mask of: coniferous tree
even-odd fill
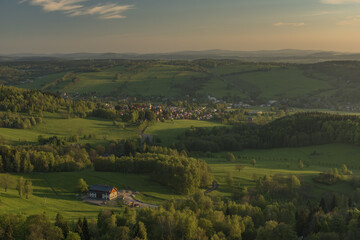
[[[84,240],[90,240],[90,235],[88,226],[88,222],[86,218],[86,217],[83,218],[82,227],[82,235]]]
[[[66,238],[69,232],[70,232],[70,228],[67,221],[64,218],[60,213],[57,213],[56,217],[55,226],[59,227],[62,231],[65,238]]]
[[[75,232],[78,233],[82,240],[84,240],[84,238],[82,230],[83,226],[83,222],[82,222],[81,218],[79,218],[75,228]]]
[[[14,235],[13,237],[14,232],[13,234],[13,228],[11,223],[7,225],[4,236],[6,240],[15,240]]]

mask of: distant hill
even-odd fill
[[[212,59],[233,59],[246,61],[263,62],[287,62],[310,63],[326,61],[343,60],[360,60],[360,54],[354,53],[347,53],[328,51],[300,50],[293,49],[273,50],[249,51],[240,51],[220,50],[216,50],[193,51],[186,51],[163,53],[151,53],[147,54],[129,53],[114,53],[110,52],[106,53],[89,53],[85,52],[64,54],[24,54],[0,55],[0,61],[31,61],[65,59],[68,60],[93,59],[123,59],[140,60],[142,59],[147,60],[151,59],[162,60],[189,60],[209,58]]]

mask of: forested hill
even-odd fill
[[[91,102],[75,101],[70,101],[72,100],[62,98],[58,95],[46,92],[35,90],[28,90],[11,87],[0,85],[0,111],[7,111],[16,112],[31,113],[52,112],[56,112],[62,109],[74,109],[75,112],[85,112],[93,108],[95,104]]]
[[[0,83],[22,88],[43,90],[77,98],[102,98],[118,100],[130,97],[139,100],[149,100],[153,102],[159,102],[169,100],[182,100],[208,102],[210,97],[229,102],[243,102],[252,105],[268,104],[272,100],[280,104],[289,106],[313,108],[349,109],[353,110],[360,109],[358,92],[360,88],[360,83],[357,77],[360,73],[360,61],[338,61],[309,64],[269,63],[259,63],[230,60],[201,59],[192,61],[148,60],[108,60],[56,61],[4,62],[0,63]]]
[[[305,113],[298,113],[293,115],[278,119],[265,125],[248,124],[244,125],[238,125],[231,128],[220,128],[216,127],[212,129],[197,128],[193,128],[189,130],[181,137],[177,146],[180,149],[185,149],[191,151],[212,151],[214,152],[227,150],[236,151],[246,148],[263,148],[286,147],[295,147],[333,143],[360,144],[360,117],[353,115],[349,115],[331,114],[315,112],[307,112]]]

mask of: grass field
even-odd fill
[[[246,150],[239,152],[233,152],[237,159],[236,163],[230,163],[226,161],[226,153],[219,153],[213,158],[204,158],[210,166],[216,179],[220,184],[218,192],[224,196],[231,196],[231,189],[227,185],[225,181],[230,171],[234,179],[234,184],[244,186],[254,186],[254,174],[257,176],[280,174],[294,174],[299,176],[307,183],[311,183],[311,195],[318,198],[323,193],[327,191],[331,191],[348,194],[354,189],[347,184],[339,184],[332,186],[327,186],[313,182],[312,178],[320,172],[333,168],[341,169],[342,164],[346,164],[351,171],[355,174],[360,174],[360,147],[341,144],[324,145],[295,148],[287,148],[256,150]],[[298,163],[299,158],[304,162],[309,162],[310,166],[299,170]],[[239,172],[234,167],[239,163],[243,164],[245,168]],[[252,158],[256,159],[256,164],[255,169],[250,163]],[[315,150],[317,155],[311,155]],[[286,166],[289,162],[289,168]]]
[[[109,140],[126,139],[139,137],[140,130],[136,126],[130,125],[126,125],[125,129],[118,128],[117,126],[114,126],[112,121],[95,118],[76,118],[64,119],[58,114],[46,114],[43,119],[43,122],[29,129],[22,129],[0,128],[0,137],[9,143],[16,144],[22,142],[36,142],[40,134],[46,137],[55,136],[65,137],[73,135],[79,135],[81,143],[99,144]],[[146,134],[153,134],[160,138],[163,146],[170,146],[175,141],[178,136],[182,134],[192,126],[197,127],[205,127],[226,126],[216,122],[192,120],[175,120],[173,121],[158,122],[146,130]],[[81,138],[84,135],[88,135],[91,134],[96,134],[96,140],[85,140]]]
[[[30,83],[25,83],[19,86],[20,87],[22,88],[33,89],[41,90],[43,88],[48,84],[60,78],[65,75],[65,72],[60,72],[62,73],[56,73],[47,75],[40,77],[37,78],[37,79]]]
[[[43,122],[29,129],[20,129],[0,128],[0,136],[10,143],[17,143],[26,141],[29,142],[36,142],[39,135],[48,136],[59,136],[64,137],[74,135],[80,135],[80,140],[83,135],[96,134],[96,140],[87,140],[81,141],[87,143],[100,143],[106,140],[125,139],[137,137],[138,131],[136,127],[132,126],[128,126],[124,129],[121,129],[113,125],[112,121],[94,118],[87,119],[79,118],[62,119],[58,114],[48,114],[43,118]]]
[[[320,89],[328,89],[332,87],[325,82],[320,80],[318,80],[309,78],[304,76],[300,70],[294,67],[290,68],[281,68],[275,69],[268,71],[248,73],[230,76],[226,78],[226,82],[227,81],[239,89],[243,89],[248,92],[258,91],[260,95],[258,96],[270,99],[281,97],[290,97],[305,96],[308,94]]]
[[[79,81],[74,84],[59,83],[55,88],[49,89],[53,91],[66,92],[71,94],[78,93],[89,93],[93,92],[95,95],[102,96],[113,94],[121,94],[137,96],[137,95],[146,96],[179,96],[183,93],[180,90],[181,86],[186,86],[191,84],[191,79],[204,76],[204,74],[196,72],[191,69],[184,69],[184,67],[159,63],[157,64],[151,64],[143,66],[139,69],[135,70],[130,70],[122,66],[110,68],[99,72],[95,72],[81,73],[77,74]],[[120,74],[120,79],[115,78],[116,74]]]
[[[226,162],[226,152],[216,154],[210,158],[203,158],[211,167],[213,174],[219,185],[219,189],[211,194],[230,197],[232,190],[226,183],[227,174],[231,171],[234,181],[234,186],[254,186],[254,176],[259,177],[265,175],[286,174],[284,175],[295,174],[308,186],[308,192],[316,201],[324,192],[336,192],[349,195],[354,190],[349,184],[341,183],[331,186],[314,183],[311,179],[322,171],[335,167],[340,168],[344,162],[356,174],[360,174],[360,147],[338,144],[325,145],[296,148],[289,148],[258,150],[245,150],[234,153],[237,158],[235,163]],[[16,179],[21,175],[13,175],[13,183],[10,190],[6,193],[0,188],[0,211],[6,213],[10,212],[14,213],[36,214],[45,212],[53,219],[57,212],[61,212],[68,219],[73,220],[85,216],[90,219],[95,219],[101,209],[111,207],[100,207],[82,202],[76,195],[76,184],[79,178],[84,178],[89,185],[94,184],[114,185],[119,189],[128,189],[139,191],[138,199],[153,204],[161,204],[164,200],[179,199],[184,199],[186,196],[176,194],[170,189],[152,181],[148,175],[142,175],[102,172],[96,172],[91,170],[76,172],[54,173],[35,173],[22,176],[33,181],[34,189],[34,195],[28,200],[19,198],[15,186]],[[304,162],[309,162],[310,166],[299,170],[298,163],[299,158]],[[235,167],[239,162],[246,167],[238,172]],[[255,167],[251,166],[249,161],[255,157],[257,163]],[[315,155],[311,154],[316,151]]]
[[[222,98],[228,96],[235,96],[245,98],[250,97],[254,98],[259,97],[266,98],[270,100],[285,97],[291,97],[306,96],[307,94],[314,93],[320,96],[336,95],[332,82],[319,80],[314,78],[306,77],[301,69],[296,65],[284,67],[275,64],[243,63],[239,62],[216,66],[217,67],[200,68],[183,64],[176,65],[165,61],[160,61],[151,63],[141,63],[136,67],[119,66],[110,68],[97,72],[91,72],[75,73],[80,80],[73,83],[69,80],[47,88],[46,90],[54,92],[65,92],[71,95],[79,93],[89,94],[97,96],[107,96],[182,97],[188,94],[198,94],[204,96],[214,96],[218,98]],[[41,89],[65,74],[66,73],[57,73],[44,76],[35,80],[31,83],[26,83],[18,85],[18,87],[37,89]],[[119,74],[118,78],[115,76]]]
[[[75,220],[80,217],[86,217],[90,219],[95,219],[100,210],[106,208],[115,209],[117,208],[101,207],[83,202],[77,196],[76,185],[79,178],[84,178],[89,185],[94,184],[99,184],[115,186],[119,189],[129,189],[141,192],[140,199],[157,205],[165,200],[184,198],[184,196],[175,194],[169,189],[152,181],[148,175],[143,175],[97,172],[90,170],[78,172],[52,173],[35,173],[22,176],[26,179],[33,181],[34,191],[33,195],[30,199],[20,198],[16,189],[16,179],[21,175],[12,175],[13,183],[10,189],[6,192],[0,188],[0,212],[5,213],[24,213],[28,215],[33,214],[47,213],[51,219],[54,219],[57,213],[61,212],[64,217],[70,220]]]

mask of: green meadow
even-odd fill
[[[279,68],[266,71],[254,72],[235,75],[230,76],[225,78],[228,82],[238,89],[242,89],[249,93],[256,92],[262,97],[269,99],[281,97],[292,97],[305,96],[315,91],[320,89],[325,90],[331,88],[331,86],[325,82],[320,80],[314,79],[309,78],[303,75],[302,71],[294,67],[290,68]]]
[[[346,164],[351,171],[356,175],[360,173],[360,147],[342,144],[331,144],[324,145],[294,148],[288,148],[245,150],[238,152],[233,152],[237,159],[235,163],[231,163],[226,160],[226,153],[218,153],[212,158],[203,158],[210,166],[215,177],[219,184],[218,193],[224,196],[231,196],[231,189],[227,184],[227,178],[230,171],[233,178],[235,186],[244,186],[251,187],[255,186],[254,178],[266,175],[284,174],[287,175],[291,174],[296,175],[306,184],[308,184],[310,193],[314,198],[320,197],[325,192],[336,192],[350,195],[354,189],[348,184],[344,184],[340,183],[333,186],[328,186],[313,182],[312,178],[318,174],[331,168],[338,168],[340,170],[343,164]],[[305,165],[303,169],[299,169],[299,159],[305,163],[309,163],[309,167]],[[241,164],[246,167],[240,171],[236,170],[236,164]],[[256,164],[254,168],[250,163],[251,159],[256,159]]]
[[[81,217],[86,217],[94,220],[101,209],[113,209],[116,211],[117,207],[102,207],[83,202],[79,197],[77,191],[77,182],[82,177],[89,185],[94,184],[108,185],[117,187],[119,190],[124,189],[128,189],[141,192],[138,198],[149,203],[159,204],[166,200],[177,199],[185,197],[174,193],[169,189],[151,180],[149,175],[141,175],[103,172],[96,172],[92,170],[86,170],[78,172],[44,173],[21,174],[25,179],[33,181],[33,195],[30,199],[20,198],[16,189],[16,181],[20,175],[12,174],[12,184],[6,193],[3,188],[0,189],[0,212],[5,213],[23,213],[27,215],[34,214],[47,213],[52,220],[58,212],[62,213],[64,217],[70,220],[75,220]]]
[[[71,95],[79,93],[95,96],[132,96],[155,97],[181,97],[188,95],[214,96],[218,98],[233,96],[244,98],[250,97],[254,98],[277,99],[284,97],[296,97],[317,94],[321,96],[326,96],[336,94],[335,88],[332,82],[319,77],[316,72],[312,76],[305,75],[304,71],[300,66],[294,65],[284,66],[277,64],[251,63],[236,62],[216,65],[212,67],[189,66],[185,63],[174,64],[166,60],[146,63],[138,62],[136,66],[131,67],[124,65],[109,68],[96,72],[81,72],[75,73],[78,79],[75,83],[70,80],[59,82],[54,86],[49,85],[64,75],[65,73],[52,74],[40,77],[31,82],[17,85],[18,87],[34,89],[45,89],[52,92],[65,92]]]
[[[70,83],[66,84],[62,83],[58,84],[52,91],[66,92],[71,94],[78,93],[94,93],[94,95],[103,96],[108,96],[114,94],[118,95],[147,96],[181,96],[182,92],[180,91],[181,87],[185,87],[192,84],[191,80],[200,77],[204,77],[205,75],[190,68],[186,69],[182,66],[176,66],[163,63],[156,63],[142,66],[134,70],[130,70],[122,66],[110,68],[97,72],[78,73],[79,80],[75,83]],[[116,77],[117,73],[120,77]]]
[[[53,136],[67,137],[74,135],[78,135],[82,143],[101,143],[107,140],[125,139],[137,137],[137,128],[133,126],[127,126],[123,129],[113,125],[112,121],[94,118],[86,118],[88,119],[78,118],[62,119],[59,115],[55,114],[53,115],[48,115],[43,118],[43,122],[29,129],[20,129],[0,128],[0,135],[5,141],[10,143],[31,142],[36,142],[39,135],[42,135],[46,137]],[[91,134],[96,134],[96,140],[82,140],[82,135],[88,135]]]
[[[65,75],[65,72],[60,72],[62,73],[56,73],[43,76],[39,77],[32,82],[26,83],[25,83],[18,87],[30,89],[35,89],[40,90],[47,86],[49,84]]]
[[[324,185],[313,182],[312,178],[321,172],[334,167],[340,168],[344,162],[356,174],[360,174],[360,164],[358,160],[360,156],[360,147],[338,144],[294,148],[289,148],[258,150],[245,150],[234,153],[237,159],[234,163],[227,162],[225,152],[215,154],[212,158],[203,158],[211,167],[215,179],[219,184],[219,189],[210,194],[225,197],[231,197],[232,189],[227,183],[227,177],[230,171],[234,181],[234,186],[255,187],[254,177],[279,174],[286,175],[294,174],[298,176],[307,187],[308,193],[314,200],[318,200],[324,192],[336,192],[351,195],[353,189],[349,184],[341,183],[331,186]],[[34,193],[30,199],[20,198],[16,189],[16,180],[20,175],[12,174],[13,180],[10,189],[6,192],[0,188],[0,211],[33,214],[45,212],[53,219],[57,212],[61,212],[67,219],[75,220],[79,217],[86,217],[90,219],[95,219],[99,211],[106,208],[117,210],[113,207],[100,207],[83,202],[77,195],[76,185],[79,178],[84,178],[89,185],[96,184],[112,185],[120,189],[129,189],[141,192],[136,198],[147,203],[160,204],[167,200],[187,198],[185,196],[176,194],[170,189],[155,182],[147,175],[126,174],[110,172],[96,172],[90,169],[78,172],[21,174],[24,178],[32,181],[34,186]],[[299,169],[298,164],[299,159],[310,162],[309,166]],[[234,167],[240,163],[246,167],[239,171]],[[250,163],[250,159],[256,159],[255,168]],[[315,155],[311,154],[316,151]]]

